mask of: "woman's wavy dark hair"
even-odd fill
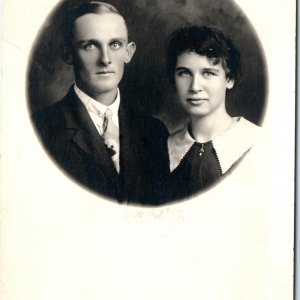
[[[187,26],[174,32],[170,36],[167,51],[167,76],[173,85],[175,84],[174,74],[178,56],[185,52],[194,52],[200,55],[207,57],[213,65],[221,63],[226,73],[226,77],[235,81],[239,79],[240,73],[240,54],[231,39],[224,34],[221,30],[215,27],[205,26]]]

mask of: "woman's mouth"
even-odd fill
[[[206,98],[189,98],[185,99],[188,100],[186,101],[194,105],[199,105],[206,101],[208,101],[208,99]]]

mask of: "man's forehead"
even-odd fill
[[[127,29],[124,18],[120,15],[111,13],[106,13],[100,14],[90,13],[81,16],[77,18],[74,22],[73,27],[73,37],[81,39],[84,38],[94,38],[98,36],[127,38],[128,34]]]

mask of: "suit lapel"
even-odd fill
[[[67,99],[65,108],[64,113],[66,124],[66,130],[72,133],[72,139],[77,145],[83,151],[93,159],[103,174],[104,173],[111,180],[117,182],[118,174],[108,153],[105,146],[103,139],[99,134],[88,113],[86,109],[80,100],[75,93],[73,87],[72,87],[67,95]]]

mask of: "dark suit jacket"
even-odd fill
[[[167,139],[168,132],[162,123],[156,119],[128,111],[122,104],[124,99],[122,99],[119,111],[120,141],[120,175],[116,170],[104,144],[103,138],[99,134],[86,109],[71,87],[67,95],[60,101],[33,116],[34,123],[46,149],[50,154],[64,170],[81,184],[102,195],[115,199],[121,202],[130,202],[151,205],[157,205],[163,202],[166,197],[165,184],[169,173],[168,164]]]

